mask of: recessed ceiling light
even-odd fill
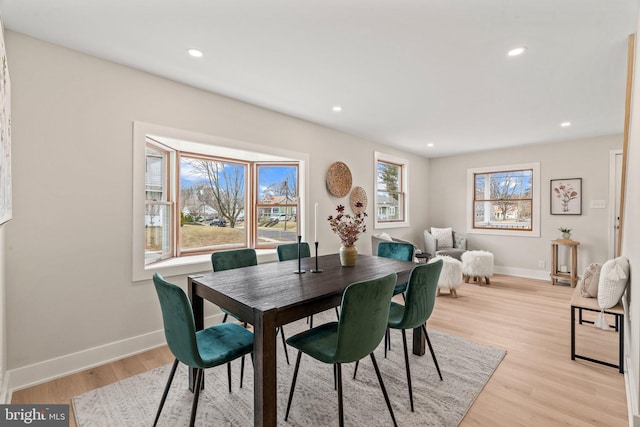
[[[519,47],[512,49],[508,52],[508,56],[517,56],[523,54],[526,50],[527,48],[523,46],[521,47]]]
[[[336,105],[332,107],[332,111],[337,112],[341,112],[343,110],[341,106],[340,105]]]
[[[193,57],[198,58],[204,57],[203,56],[203,52],[200,50],[195,48],[192,48],[188,49],[188,54]]]
[[[562,127],[569,127],[571,126],[571,122],[567,121],[560,123],[561,128]]]
[[[434,147],[434,143],[429,143],[428,142],[427,147]]]

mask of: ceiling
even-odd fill
[[[436,157],[504,147],[621,133],[623,128],[628,36],[637,29],[639,0],[183,0],[0,0],[5,28],[164,77],[428,157]],[[508,57],[507,51],[520,45],[528,48],[522,56]],[[187,56],[187,48],[200,48],[205,55],[198,59]],[[343,106],[340,113],[331,110],[334,105]],[[564,121],[571,121],[571,127],[560,127]]]

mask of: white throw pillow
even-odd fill
[[[601,266],[596,263],[591,263],[585,270],[581,278],[578,282],[579,290],[581,296],[587,298],[596,298],[598,295],[599,279],[601,271]]]
[[[437,245],[437,249],[439,250],[453,248],[453,241],[452,228],[439,228],[431,227],[431,233],[438,241]]]
[[[387,241],[393,241],[392,237],[387,233],[384,232],[376,236],[379,239]]]
[[[600,273],[598,289],[598,303],[601,308],[610,308],[615,306],[620,300],[627,286],[629,274],[629,262],[626,257],[622,256],[617,258],[609,260],[602,266]]]

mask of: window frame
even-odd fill
[[[373,217],[374,223],[374,229],[400,228],[410,226],[409,215],[409,185],[408,181],[409,171],[409,160],[377,151],[374,151],[374,185],[373,183],[374,192],[373,196],[374,202],[374,213]],[[398,220],[379,220],[378,213],[381,207],[378,201],[378,167],[379,163],[392,164],[400,167],[400,185],[397,193],[402,195],[402,199],[401,207],[404,214],[402,219]]]
[[[541,217],[540,200],[540,162],[538,162],[472,168],[467,169],[467,233],[472,234],[478,234],[508,236],[533,237],[540,237],[540,221]],[[532,181],[531,214],[532,218],[530,230],[516,229],[481,228],[475,227],[474,223],[475,211],[475,176],[479,174],[485,174],[498,173],[508,171],[518,171],[522,170],[532,170]]]
[[[311,202],[306,197],[309,192],[308,168],[309,154],[271,146],[261,145],[152,124],[133,121],[133,172],[132,183],[133,187],[132,218],[132,278],[133,282],[151,279],[154,273],[158,272],[167,277],[211,271],[210,250],[200,254],[179,257],[175,256],[152,264],[145,264],[145,202],[146,194],[145,181],[147,137],[151,137],[157,141],[172,141],[172,143],[202,147],[202,152],[181,147],[170,154],[172,162],[179,162],[178,152],[188,152],[238,160],[247,160],[252,163],[298,163],[298,194],[299,200],[297,213],[299,220],[298,228],[303,237],[307,234],[306,205]],[[256,248],[259,262],[277,261],[275,244],[268,248]],[[170,190],[175,198],[179,179],[177,175],[179,167],[168,168]],[[256,191],[253,184],[249,183],[249,194],[245,194],[245,200],[252,200]],[[245,208],[245,221],[251,221],[253,207],[249,204],[250,208]],[[179,203],[173,203],[174,225],[178,214]],[[175,248],[178,231],[174,228],[172,235]],[[258,236],[252,236],[247,239],[252,239]]]

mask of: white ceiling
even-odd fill
[[[4,23],[8,29],[211,91],[425,156],[434,157],[495,148],[620,133],[623,127],[628,35],[636,30],[639,0],[74,0],[0,0]],[[507,50],[524,45],[529,49],[520,57],[507,57]],[[197,60],[185,53],[191,47],[201,48],[206,56]],[[331,111],[336,103],[343,107],[341,114]],[[573,122],[569,129],[558,126],[563,121]]]

